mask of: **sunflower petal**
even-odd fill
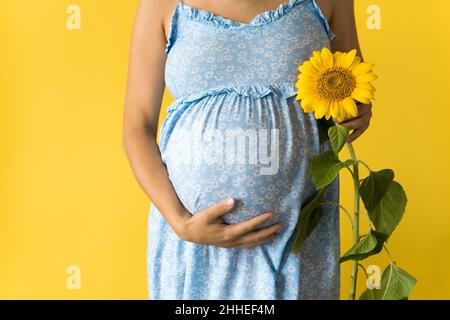
[[[325,101],[324,103],[319,103],[316,105],[315,114],[315,118],[318,119],[322,118],[328,111],[329,109],[329,103]]]
[[[298,77],[298,81],[304,81],[311,84],[315,83],[318,77],[318,75],[317,74],[307,73],[301,73]]]
[[[306,113],[313,112],[314,110],[314,104],[312,99],[302,99],[301,102],[301,106],[304,112]]]
[[[344,55],[342,62],[342,67],[344,68],[348,68],[351,66],[355,59],[357,51],[355,50],[357,49],[354,49]]]
[[[341,102],[342,106],[345,111],[348,116],[349,114],[349,118],[353,118],[357,116],[358,114],[358,109],[356,104],[353,98],[349,97],[344,99]]]
[[[365,62],[363,62],[359,64],[352,69],[352,72],[355,77],[363,74],[366,73],[370,72],[372,69],[373,65]]]
[[[314,74],[319,72],[319,71],[314,65],[311,61],[306,61],[300,66],[299,66],[298,70],[303,74],[307,73],[310,74]]]
[[[304,81],[297,81],[297,83],[295,85],[297,89],[302,90],[312,91],[314,90],[314,86],[311,85],[311,82],[303,80]]]
[[[326,47],[324,47],[321,52],[321,54],[324,64],[326,68],[330,68],[333,67],[333,56],[329,49]]]
[[[339,101],[340,102],[336,102],[336,106],[337,118],[339,122],[346,120],[346,113],[343,107],[341,102]]]
[[[341,67],[342,63],[342,58],[344,54],[342,52],[338,51],[336,51],[333,56],[334,61],[334,65],[337,67]]]
[[[316,107],[316,109],[325,110],[325,112],[324,117],[328,120],[331,116],[331,108],[329,107],[330,105],[328,101],[323,99],[319,99],[317,102]],[[319,115],[321,114],[319,113],[318,113]]]
[[[349,68],[351,70],[361,63],[361,57],[357,56],[356,55],[353,63]]]
[[[300,99],[313,99],[315,97],[315,93],[311,91],[303,90],[298,90],[297,93]]]
[[[365,104],[369,104],[370,102],[370,98],[367,97],[362,90],[359,90],[355,89],[352,93],[351,97],[356,100],[360,102]]]
[[[328,108],[328,109],[325,115],[325,119],[328,120],[331,118],[331,108]]]
[[[310,60],[309,60],[312,64],[319,72],[325,69],[325,65],[321,55],[319,51],[315,51],[314,50],[313,55]]]
[[[331,102],[328,101],[324,101],[323,105],[325,109],[325,114],[328,113],[330,113],[331,116]]]
[[[375,74],[371,73],[365,73],[356,77],[356,83],[359,84],[366,83],[377,79],[378,78]]]
[[[360,83],[356,85],[356,88],[359,88],[367,90],[374,92],[376,91],[376,89],[371,83],[367,82],[368,83]]]
[[[339,119],[339,110],[337,108],[337,104],[336,104],[333,102],[331,102],[330,107],[331,115],[335,118]]]
[[[356,87],[353,92],[355,93],[355,92],[360,96],[368,99],[372,99],[374,95],[372,91],[368,90],[358,87]]]

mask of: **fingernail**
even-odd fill
[[[227,198],[226,204],[229,206],[233,206],[234,204],[234,198],[229,198],[228,200]]]

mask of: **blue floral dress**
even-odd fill
[[[296,99],[296,83],[299,65],[310,57],[313,51],[330,46],[330,41],[335,35],[314,0],[290,0],[274,9],[261,13],[248,23],[237,22],[201,9],[194,8],[179,0],[172,14],[169,36],[166,46],[167,58],[165,72],[166,85],[176,99],[168,108],[168,114],[159,131],[158,145],[171,182],[181,202],[193,214],[229,197],[237,199],[236,209],[222,217],[225,223],[234,224],[270,210],[276,214],[276,218],[262,226],[280,222],[284,227],[274,240],[251,248],[225,248],[183,241],[176,235],[156,207],[151,203],[148,230],[148,287],[150,299],[339,299],[339,225],[338,208],[326,204],[324,218],[305,243],[301,254],[291,254],[295,227],[302,204],[316,192],[308,171],[311,157],[330,145],[328,141],[319,139],[320,125],[312,113],[304,113]],[[338,176],[325,195],[328,200],[338,201],[339,194]]]

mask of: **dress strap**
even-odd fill
[[[313,4],[315,11],[319,18],[321,20],[324,27],[330,40],[334,39],[336,36],[336,35],[331,28],[329,24],[328,20],[318,5],[316,1],[317,0],[311,0]]]
[[[167,41],[166,43],[165,52],[168,53],[173,45],[177,37],[179,21],[179,11],[182,4],[181,0],[177,0],[176,6],[175,7],[171,15],[170,22],[170,27]]]

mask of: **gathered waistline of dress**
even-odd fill
[[[286,99],[291,97],[297,95],[297,91],[295,83],[291,82],[280,82],[276,83],[260,83],[246,84],[228,87],[224,86],[214,88],[204,91],[185,95],[176,98],[174,102],[167,108],[168,112],[173,111],[183,104],[197,101],[209,96],[213,96],[223,94],[235,94],[243,97],[260,98],[270,95],[272,95],[280,99]]]

